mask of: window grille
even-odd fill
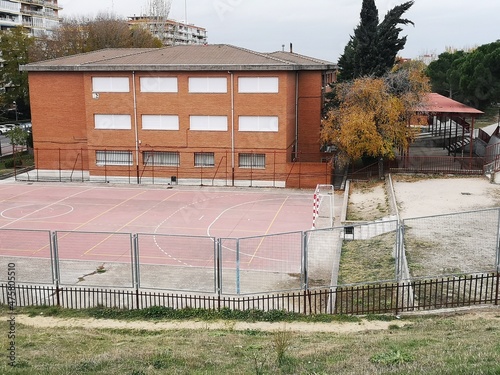
[[[155,151],[151,152],[143,152],[143,164],[147,166],[180,166],[180,157],[178,152],[163,152]]]
[[[239,154],[239,167],[242,168],[261,168],[261,169],[265,168],[265,154]]]
[[[96,165],[100,166],[109,165],[131,166],[133,163],[133,157],[132,152],[128,151],[96,151]]]
[[[194,162],[195,167],[212,167],[215,165],[214,160],[214,153],[211,153],[202,152],[198,153],[195,153],[195,157]]]

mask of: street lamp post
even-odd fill
[[[498,109],[498,127],[500,127],[500,103],[497,103]]]
[[[15,120],[17,124],[18,121],[18,116],[17,105],[16,101],[13,101],[14,108],[15,112]]]

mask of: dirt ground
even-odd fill
[[[402,218],[412,218],[425,216],[436,215],[498,207],[500,206],[500,185],[492,183],[485,177],[450,177],[425,179],[416,177],[406,176],[393,176],[394,188],[399,211]]]
[[[198,329],[211,330],[235,330],[239,331],[252,330],[268,331],[269,332],[286,330],[296,332],[316,332],[346,334],[365,331],[387,330],[391,326],[397,326],[402,327],[412,323],[407,320],[380,321],[363,319],[359,322],[352,323],[348,322],[316,323],[292,322],[278,322],[274,323],[262,322],[247,322],[225,321],[208,322],[202,321],[162,321],[158,322],[138,321],[126,321],[99,319],[59,318],[40,316],[31,317],[24,315],[17,315],[15,321],[26,326],[44,328],[67,327],[84,327],[88,329],[122,329],[155,331],[172,330]],[[500,321],[500,307],[489,306],[481,308],[450,310],[440,311],[440,316],[455,316],[463,320],[482,318]],[[436,312],[431,312],[436,316]]]
[[[355,184],[351,185],[347,220],[374,221],[389,217],[394,219],[397,210],[400,218],[405,220],[405,246],[407,255],[411,261],[410,272],[414,277],[481,272],[489,272],[495,268],[498,214],[497,210],[484,210],[500,207],[500,185],[492,183],[485,177],[458,177],[454,176],[426,177],[407,175],[393,175],[389,180]],[[391,192],[391,180],[393,188]]]
[[[402,321],[373,321],[363,320],[357,323],[326,323],[282,322],[271,323],[267,322],[248,322],[226,321],[209,322],[199,321],[162,321],[158,322],[136,321],[128,321],[97,319],[81,319],[73,318],[69,319],[39,316],[33,317],[29,317],[25,315],[20,315],[16,317],[16,322],[29,326],[45,328],[60,327],[85,327],[89,329],[116,329],[149,330],[153,331],[195,329],[214,330],[236,330],[241,331],[250,330],[271,331],[288,330],[296,332],[317,332],[348,333],[372,330],[383,330],[388,329],[389,325],[394,325],[403,326],[409,323]]]
[[[415,176],[393,175],[392,178],[398,210],[402,219],[445,214],[459,212],[477,210],[496,207],[500,207],[500,185],[491,183],[486,177],[452,177],[426,178]],[[351,184],[347,216],[347,220],[373,221],[394,214],[390,208],[386,185],[389,181],[377,181],[373,182],[363,182]]]

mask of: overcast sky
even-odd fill
[[[281,50],[284,44],[287,51],[293,42],[293,51],[301,54],[336,62],[341,54],[354,29],[359,23],[362,0],[173,0],[169,17],[179,21],[187,19],[188,22],[207,29],[209,44],[225,43],[261,52],[269,52]],[[414,22],[414,26],[403,26],[401,36],[408,35],[405,49],[399,55],[408,58],[415,58],[421,55],[433,53],[440,54],[448,47],[462,49],[493,42],[500,39],[500,0],[415,0],[415,3],[404,16]],[[59,4],[64,8],[60,13],[61,17],[86,16],[94,16],[101,12],[112,12],[123,17],[143,14],[148,0],[59,0]],[[405,0],[376,0],[380,21],[384,17],[387,11],[397,5],[402,4]]]

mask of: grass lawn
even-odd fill
[[[87,328],[76,321],[73,327],[35,328],[17,324],[15,344],[17,366],[11,368],[5,353],[0,361],[0,374],[111,374],[129,375],[152,374],[427,374],[500,374],[500,310],[492,309],[488,312],[478,312],[473,316],[461,315],[414,317],[402,317],[406,325],[388,324],[388,329],[380,331],[365,331],[345,333],[322,333],[290,331],[284,322],[282,328],[272,331],[248,329],[240,331],[232,329],[231,321],[227,321],[226,329],[170,330],[147,330],[147,324],[154,326],[158,319],[145,321],[145,329],[137,330]],[[4,333],[0,346],[3,353],[8,352],[7,332],[9,311],[4,307],[1,312],[0,330]],[[75,319],[73,312],[58,312],[59,317]],[[350,322],[330,322],[329,324],[358,324]],[[30,312],[36,315],[36,309]]]

